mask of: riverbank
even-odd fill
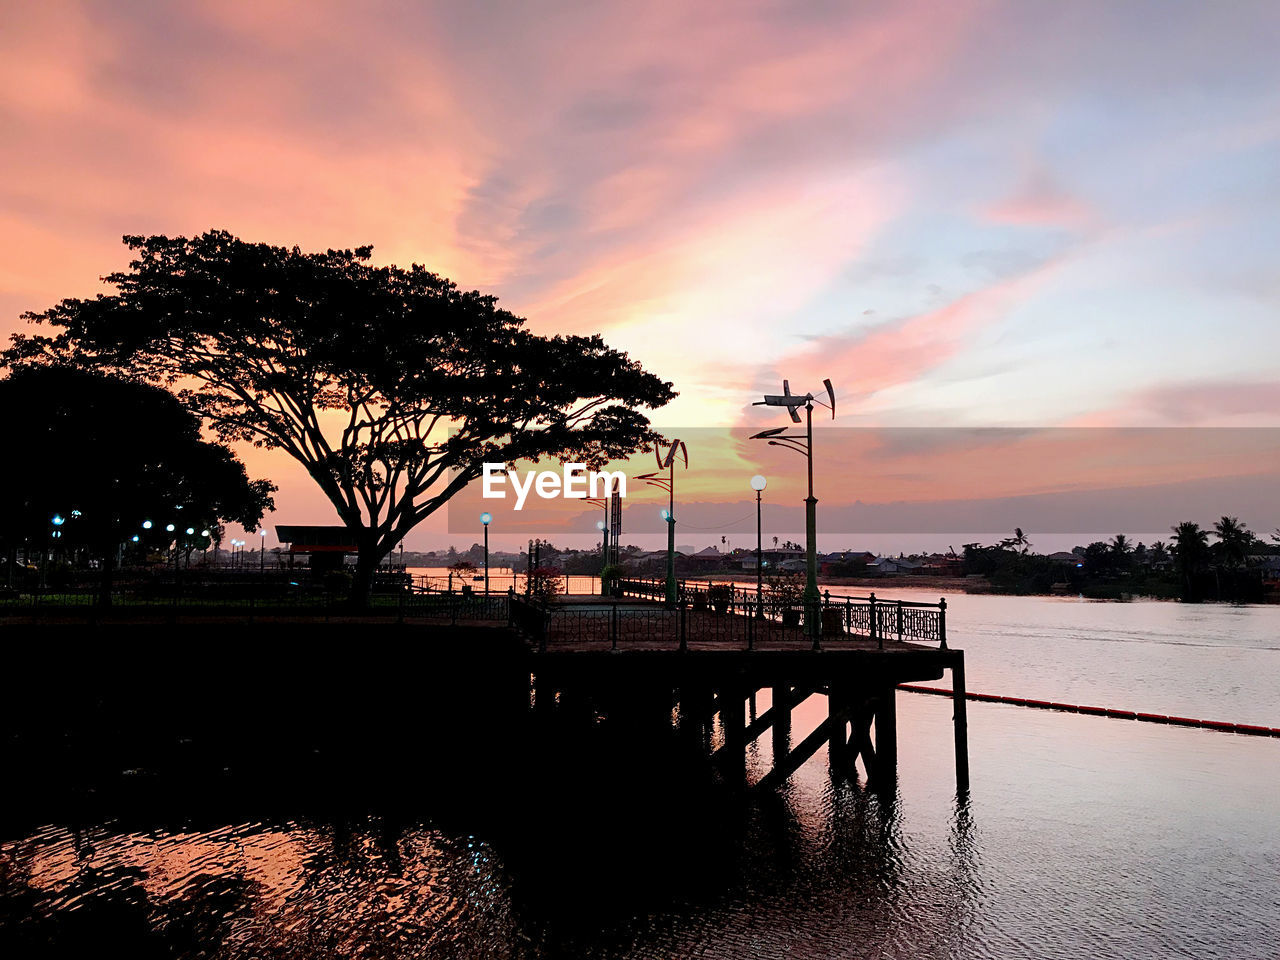
[[[873,577],[842,577],[820,576],[816,579],[820,589],[835,588],[865,588],[869,591],[896,589],[917,589],[949,594],[1043,597],[1080,597],[1091,600],[1126,602],[1134,600],[1161,600],[1178,601],[1179,597],[1173,591],[1155,592],[1134,591],[1131,585],[1123,583],[1088,584],[1078,590],[1067,583],[1056,584],[1048,591],[1014,591],[995,586],[984,576],[953,577],[922,575],[889,575]],[[681,576],[682,580],[706,582],[732,582],[753,587],[755,579],[742,571],[722,571]],[[1265,604],[1280,604],[1280,591],[1273,589],[1254,602]],[[1204,599],[1202,603],[1237,603],[1237,601]]]

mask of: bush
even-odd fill
[[[539,567],[534,569],[528,574],[527,589],[528,594],[532,600],[545,604],[561,590],[562,572],[555,568]]]
[[[331,570],[324,575],[323,584],[325,592],[330,595],[345,594],[350,592],[353,580],[352,575],[344,570]]]
[[[781,607],[797,605],[802,602],[806,581],[806,575],[797,571],[776,574],[770,577],[766,584],[766,592],[770,604]]]
[[[733,597],[733,588],[731,584],[718,584],[712,583],[708,585],[707,594],[708,601],[718,613],[726,613]]]
[[[617,595],[617,582],[625,576],[625,571],[623,566],[619,564],[609,564],[601,572],[601,590],[603,595]]]

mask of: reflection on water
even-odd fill
[[[831,771],[820,754],[779,794],[735,803],[728,794],[669,792],[667,811],[644,816],[663,796],[644,792],[638,803],[582,785],[542,807],[511,784],[509,816],[483,825],[489,839],[424,819],[386,814],[246,823],[203,829],[119,821],[33,828],[0,844],[0,954],[10,957],[51,942],[56,956],[86,956],[106,940],[127,945],[134,956],[299,957],[1079,957],[1273,957],[1280,884],[1280,754],[1274,741],[973,705],[974,796],[962,804],[950,793],[949,709],[935,698],[902,696],[899,721],[902,753],[899,791],[884,798]],[[633,756],[635,776],[646,774],[645,758]]]
[[[696,894],[697,884],[681,883],[682,896],[642,917],[623,909],[604,919],[572,910],[535,913],[543,899],[526,900],[495,847],[470,836],[449,834],[421,823],[399,826],[377,817],[350,823],[239,824],[202,832],[157,829],[122,831],[110,824],[91,827],[46,827],[4,847],[0,856],[5,956],[17,956],[40,945],[66,956],[89,955],[104,941],[128,947],[135,956],[335,956],[438,957],[718,955],[771,956],[793,949],[803,955],[842,956],[851,939],[905,955],[946,955],[964,934],[975,865],[967,861],[968,815],[956,817],[954,861],[924,873],[909,870],[895,807],[838,778],[828,788],[823,823],[799,817],[787,801],[774,799],[734,811],[743,831],[730,847],[688,851],[728,858],[728,862],[606,863],[591,858],[526,866],[535,881],[561,869],[589,871],[616,906],[654,898],[637,884],[661,884],[669,871],[690,871],[721,888]]]

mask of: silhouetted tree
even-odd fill
[[[1109,576],[1114,570],[1116,563],[1116,554],[1111,545],[1101,541],[1094,541],[1085,548],[1084,556],[1086,567],[1086,571],[1090,576],[1101,577]]]
[[[1000,542],[999,546],[1004,549],[1010,549],[1024,554],[1028,552],[1032,544],[1024,534],[1020,527],[1016,527],[1013,536],[1005,539]]]
[[[1110,545],[1110,556],[1112,568],[1117,572],[1123,574],[1130,570],[1133,560],[1133,546],[1125,534],[1121,533],[1114,536]]]
[[[46,311],[26,314],[28,320],[57,328],[53,336],[15,336],[10,357],[62,359],[173,387],[188,407],[207,419],[223,438],[284,450],[302,464],[324,492],[359,545],[352,597],[363,603],[377,565],[406,534],[480,474],[482,463],[551,457],[599,466],[657,438],[639,407],[658,408],[675,396],[671,387],[595,336],[537,336],[485,294],[464,291],[423,267],[371,266],[372,247],[314,253],[242,241],[225,232],[214,231],[195,237],[125,237],[136,257],[127,270],[106,277],[116,292],[89,300],[66,300]]]
[[[1154,566],[1162,565],[1168,561],[1169,554],[1167,545],[1162,541],[1157,541],[1152,544],[1149,555],[1149,562]]]
[[[1194,599],[1197,594],[1195,581],[1198,575],[1203,572],[1209,561],[1208,532],[1200,528],[1197,523],[1186,521],[1173,527],[1173,550],[1179,573],[1184,585],[1184,599]]]
[[[137,535],[144,546],[201,548],[209,542],[184,535],[185,526],[220,532],[219,521],[236,522],[252,530],[273,504],[270,494],[276,488],[266,480],[249,481],[243,464],[225,447],[201,439],[200,422],[164,389],[64,367],[17,367],[0,384],[0,409],[22,412],[7,422],[7,442],[23,455],[23,469],[14,464],[0,472],[0,495],[7,508],[0,514],[3,536],[11,546],[23,538],[43,548],[50,542],[51,518],[56,514],[65,520],[58,532],[65,547],[85,547],[102,561],[102,602],[109,602],[112,566],[118,546]],[[174,534],[164,530],[163,515],[179,521]],[[146,519],[155,521],[149,531],[141,527]]]
[[[1237,517],[1223,516],[1215,525],[1214,529],[1218,539],[1214,552],[1218,560],[1227,568],[1235,568],[1243,565],[1248,555],[1249,549],[1255,539],[1254,535]]]

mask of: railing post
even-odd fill
[[[682,653],[687,651],[687,605],[681,600],[679,607],[679,649]]]
[[[878,619],[876,595],[872,592],[869,596],[869,609],[870,635],[871,639],[875,640],[879,649],[883,649],[883,638],[880,633]]]
[[[898,643],[903,643],[903,605],[901,600],[896,601],[897,635]]]
[[[616,651],[618,647],[618,617],[617,604],[611,606],[610,629],[611,650]]]
[[[853,632],[852,628],[851,607],[851,599],[846,596],[845,611],[845,627],[846,633],[852,637]]]
[[[947,604],[945,598],[940,598],[938,619],[939,629],[940,649],[947,649],[946,634],[946,610]]]

